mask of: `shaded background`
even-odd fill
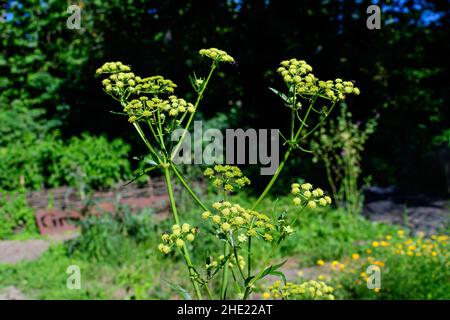
[[[404,191],[449,194],[449,155],[450,133],[447,113],[449,97],[449,1],[345,1],[309,0],[292,2],[255,0],[231,1],[189,1],[97,0],[76,2],[29,0],[25,1],[8,1],[2,5],[0,72],[0,147],[26,148],[54,130],[59,130],[64,140],[87,131],[96,135],[105,134],[110,138],[121,137],[134,147],[129,158],[143,150],[132,128],[122,118],[107,111],[117,109],[117,104],[102,92],[99,79],[93,75],[102,62],[119,60],[133,66],[134,73],[146,75],[161,74],[178,84],[177,94],[188,99],[193,96],[187,76],[193,72],[206,72],[208,67],[196,52],[201,48],[216,47],[226,50],[237,60],[236,66],[221,66],[200,108],[205,120],[224,112],[230,127],[284,128],[289,117],[268,87],[280,88],[282,84],[275,72],[280,60],[293,57],[305,60],[314,67],[316,75],[321,78],[342,78],[355,80],[362,93],[346,101],[356,120],[365,121],[376,114],[380,116],[377,131],[369,140],[363,156],[363,176],[372,176],[372,183],[381,186],[396,185]],[[288,177],[292,173],[317,180],[324,179],[324,170],[313,169],[308,154],[295,157],[284,176]],[[373,3],[382,7],[382,29],[370,31],[366,26],[366,8]],[[81,30],[70,30],[66,27],[67,7],[71,4],[81,5]],[[248,168],[256,174],[252,180],[259,179],[256,168]]]

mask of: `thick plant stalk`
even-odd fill
[[[191,196],[203,210],[208,211],[210,210],[206,207],[206,206],[189,186],[181,174],[173,163],[171,161],[170,165],[176,176],[184,187],[188,192]]]
[[[230,249],[228,241],[226,241],[224,245],[224,251],[223,253],[225,258],[227,258],[227,259],[223,267],[222,274],[221,285],[220,296],[222,300],[226,299],[227,288],[228,284],[228,258]],[[227,201],[227,193],[228,192],[224,191],[224,201]]]
[[[260,270],[254,278],[247,284],[243,298],[243,300],[246,300],[248,297],[250,293],[250,291],[252,287],[260,278],[266,268],[269,264],[271,260],[274,253],[278,247],[280,243],[280,241],[278,241],[276,245],[272,247],[272,248],[271,252],[267,258],[264,262],[263,265]]]
[[[251,237],[248,237],[247,255],[247,277],[250,277],[251,275],[252,262],[251,249]]]
[[[225,300],[226,299],[226,295],[228,282],[228,261],[227,261],[224,266],[223,269],[221,283],[221,287],[220,296],[222,300]],[[229,254],[229,245],[227,241],[224,245],[224,255],[226,258]]]
[[[167,187],[169,196],[169,200],[174,218],[176,224],[180,224],[179,216],[178,216],[173,190],[170,173],[167,167],[164,167],[164,170]],[[185,243],[181,251],[182,251],[185,260],[188,267],[190,276],[195,292],[197,299],[202,299],[202,298],[199,286],[195,279],[196,275],[193,269],[192,263],[189,254],[188,250]]]

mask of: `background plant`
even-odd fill
[[[40,139],[36,140],[33,136],[4,147],[0,147],[0,180],[4,189],[11,190],[19,189],[24,186],[30,190],[68,185],[77,188],[82,193],[88,190],[110,187],[116,182],[127,179],[130,175],[130,164],[126,158],[129,151],[129,146],[119,139],[108,141],[105,136],[97,137],[85,133],[80,137],[74,137],[65,142],[56,131]]]
[[[145,150],[131,138],[133,127],[124,132],[119,117],[104,114],[104,107],[111,101],[95,88],[96,80],[90,77],[100,63],[110,57],[132,63],[136,70],[152,70],[156,74],[167,74],[185,93],[190,88],[184,77],[201,58],[189,55],[193,49],[210,44],[226,47],[233,52],[238,63],[234,68],[240,72],[228,74],[227,81],[220,88],[212,88],[208,94],[209,108],[202,110],[205,120],[219,113],[228,113],[230,106],[238,101],[227,97],[239,97],[241,108],[247,111],[238,115],[236,127],[244,128],[250,123],[262,128],[279,128],[288,125],[286,116],[271,111],[280,102],[268,91],[260,88],[275,85],[273,70],[279,58],[301,55],[310,57],[312,63],[335,75],[351,76],[365,89],[358,99],[360,106],[371,106],[351,110],[364,123],[376,112],[380,113],[379,132],[366,146],[367,159],[363,167],[366,176],[371,175],[375,184],[394,184],[424,192],[430,189],[417,167],[422,154],[435,148],[429,141],[448,128],[444,107],[448,100],[446,68],[441,63],[448,55],[448,9],[444,2],[415,0],[406,2],[398,1],[382,4],[382,9],[393,28],[381,28],[376,34],[365,27],[369,1],[350,0],[344,3],[322,0],[308,0],[293,4],[287,13],[285,6],[274,1],[219,1],[206,5],[193,1],[152,3],[142,0],[132,0],[124,7],[120,1],[90,1],[83,4],[83,28],[77,31],[69,30],[63,22],[67,19],[67,3],[55,0],[46,1],[28,0],[23,6],[18,2],[5,2],[0,9],[8,18],[0,25],[2,48],[0,55],[0,97],[1,139],[17,143],[26,132],[32,131],[36,141],[57,126],[65,138],[87,131],[97,135],[107,131],[113,137],[120,136],[133,145],[133,150]],[[300,172],[316,173],[307,162],[292,162],[286,169],[286,178]],[[250,176],[256,190],[265,179],[255,173]],[[436,187],[437,191],[447,193],[447,187]],[[185,99],[190,100],[195,95],[187,93]],[[310,29],[315,24],[325,27]],[[152,59],[148,59],[148,52],[152,52]],[[164,59],[169,64],[159,64]]]
[[[34,210],[27,203],[26,194],[25,190],[17,192],[12,192],[0,191],[0,239],[4,239],[9,237],[16,233],[21,232],[29,234],[37,234],[37,229],[34,217]]]
[[[328,124],[315,133],[310,145],[314,153],[313,162],[315,163],[322,162],[326,170],[327,179],[335,200],[338,205],[344,207],[353,214],[357,214],[361,211],[364,199],[361,187],[362,155],[366,142],[370,135],[374,133],[377,123],[376,118],[372,118],[362,127],[361,122],[354,122],[352,119],[352,114],[344,103],[341,109],[340,114],[335,120],[331,120]]]
[[[155,224],[152,211],[148,209],[137,213],[132,213],[128,206],[118,205],[115,213],[103,212],[98,215],[91,215],[79,222],[81,229],[81,236],[68,242],[68,254],[76,254],[97,261],[104,261],[105,259],[111,261],[123,261],[129,253],[129,247],[140,243],[144,243],[152,238],[153,230]]]
[[[446,280],[449,276],[448,267],[448,235],[434,235],[425,238],[423,233],[412,237],[402,228],[393,233],[389,233],[364,243],[345,259],[332,261],[324,264],[320,263],[320,278],[327,280],[336,288],[337,297],[347,299],[447,299],[449,286]],[[370,265],[376,266],[380,269],[381,279],[381,289],[367,290],[367,282],[369,275],[365,272]]]

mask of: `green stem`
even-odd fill
[[[292,108],[291,117],[291,132],[290,136],[291,142],[294,138],[294,134],[295,122],[295,112],[294,108]]]
[[[228,283],[228,262],[229,256],[228,258],[229,252],[230,248],[229,247],[228,238],[227,236],[227,240],[224,245],[223,253],[224,257],[228,257],[225,263],[222,272],[221,288],[220,295],[222,300],[226,300],[226,294]],[[227,194],[225,190],[224,191],[223,195],[224,197],[224,201],[228,200],[227,199]]]
[[[170,173],[168,169],[169,168],[164,167],[164,172],[167,186],[170,203],[173,215],[174,215],[174,219],[176,224],[180,224],[180,222],[179,218],[175,204],[175,202],[172,184],[171,181]]]
[[[260,203],[265,197],[270,190],[277,179],[283,168],[290,154],[293,149],[293,145],[290,145],[282,161],[266,187],[262,193],[253,205],[251,210],[254,210]],[[297,131],[293,139],[293,142],[297,140],[304,127],[310,112],[318,96],[314,96],[311,102],[303,120],[302,119],[301,125]]]
[[[158,160],[159,162],[159,164],[161,164],[161,160],[156,152],[147,139],[142,129],[138,123],[132,123],[139,134],[141,138],[146,145],[150,151],[152,153],[153,153]]]
[[[241,267],[239,263],[236,247],[234,246],[233,245],[233,250],[236,262],[237,268],[238,266],[238,270],[243,280],[245,281],[246,278],[245,277]]]
[[[251,275],[251,265],[252,261],[251,252],[251,238],[249,235],[248,239],[247,256],[247,269],[248,273],[247,276],[250,277]]]
[[[208,283],[206,283],[205,282],[204,287],[210,300],[214,300],[214,299],[208,285]]]
[[[172,153],[171,160],[174,160],[173,159],[181,145],[186,135],[197,110],[197,108],[200,102],[203,97],[203,94],[205,90],[216,67],[216,65],[213,61],[211,68],[204,85],[198,95],[196,102],[194,106],[195,111],[191,114],[186,125],[183,133],[173,152]]]
[[[157,113],[158,123],[157,130],[159,134],[160,141],[162,148],[165,152],[167,155],[167,152],[164,141],[163,132],[161,121],[159,109],[158,108]]]
[[[222,300],[225,300],[226,298],[226,294],[228,282],[228,259],[227,261],[224,265],[222,273],[221,285],[220,296]],[[229,245],[227,241],[224,245],[224,257],[227,257],[229,254]]]
[[[244,300],[246,300],[247,299],[249,294],[250,294],[251,287],[258,281],[263,273],[270,262],[272,258],[273,255],[279,246],[281,242],[282,241],[278,241],[276,245],[273,246],[271,251],[268,257],[265,261],[262,267],[256,276],[247,284],[243,299]]]
[[[331,107],[327,114],[321,120],[312,130],[308,132],[300,138],[301,140],[307,137],[316,131],[323,123],[328,117],[331,113],[333,109],[336,104],[336,102],[334,102]]]
[[[175,200],[171,180],[170,173],[167,167],[164,167],[164,170],[167,187],[169,196],[169,200],[174,218],[176,224],[180,224],[180,222],[175,203]],[[188,270],[190,275],[191,281],[193,285],[197,299],[202,300],[200,289],[196,280],[194,279],[196,275],[193,269],[192,263],[186,245],[184,245],[182,250],[184,258],[188,267]]]
[[[195,193],[189,186],[181,174],[176,167],[171,161],[170,164],[170,165],[175,174],[181,183],[191,196],[203,210],[208,211],[210,211],[209,210],[206,206],[199,198]]]
[[[231,273],[233,278],[236,290],[240,295],[242,292],[241,288],[240,288],[238,279],[237,279],[233,270],[234,269],[231,269]]]
[[[338,196],[337,195],[337,189],[335,184],[333,180],[331,165],[330,165],[328,160],[325,155],[324,160],[327,176],[327,178],[333,194],[333,198],[335,199],[336,202]]]
[[[252,210],[254,210],[260,203],[265,197],[270,190],[277,179],[283,168],[292,150],[292,147],[290,146],[285,154],[283,159],[279,166],[266,187],[262,193],[253,205],[251,209]]]

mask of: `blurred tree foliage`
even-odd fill
[[[382,2],[382,29],[370,31],[366,26],[367,8],[373,1],[353,0],[308,0],[293,2],[262,0],[183,1],[179,0],[153,1],[138,0],[77,1],[81,8],[81,30],[69,30],[66,25],[68,2],[53,0],[6,1],[2,8],[7,20],[0,24],[2,49],[0,55],[0,145],[19,140],[28,135],[38,138],[58,126],[66,137],[88,130],[94,133],[111,132],[133,143],[135,135],[118,116],[107,112],[114,104],[103,95],[94,74],[96,68],[105,61],[119,60],[133,65],[136,73],[163,74],[179,85],[178,94],[189,98],[189,81],[183,76],[195,70],[201,73],[202,65],[196,51],[201,48],[214,46],[225,49],[237,59],[237,65],[226,67],[226,79],[212,86],[201,109],[207,119],[219,112],[225,113],[232,107],[242,112],[233,125],[237,127],[281,128],[288,117],[280,111],[279,100],[266,88],[282,86],[274,71],[281,59],[295,57],[305,59],[315,67],[315,72],[322,77],[339,74],[344,78],[355,79],[363,93],[348,102],[355,119],[365,120],[376,111],[380,114],[378,133],[369,140],[365,153],[364,169],[379,185],[406,182],[419,158],[435,146],[430,142],[449,127],[446,111],[449,99],[448,56],[449,10],[448,1],[400,0]],[[307,156],[296,160],[291,168],[309,176]]]

